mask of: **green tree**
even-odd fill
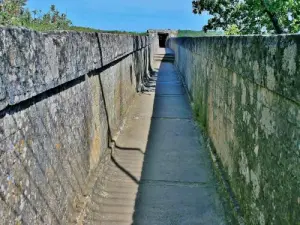
[[[229,25],[226,30],[225,33],[227,35],[236,35],[240,34],[240,31],[237,25],[233,24],[234,25]]]
[[[213,16],[204,27],[204,31],[221,28],[226,32],[226,31],[233,28],[241,34],[275,33],[279,34],[284,33],[296,33],[300,31],[300,0],[196,0],[192,1],[193,11],[196,14],[200,14],[203,12],[208,11]]]
[[[50,11],[43,15],[41,19],[40,17],[40,23],[45,24],[47,24],[53,26],[53,28],[58,29],[66,29],[72,25],[72,22],[67,18],[66,14],[62,13],[61,13],[56,9],[55,5],[51,5],[50,10]]]
[[[49,11],[45,15],[39,10],[33,10],[31,13],[26,7],[25,9],[26,4],[26,0],[0,0],[0,25],[7,25],[22,26],[30,28],[41,31],[53,30],[64,29],[68,29],[72,25],[71,21],[67,17],[67,15],[58,11],[54,5],[51,6]]]
[[[27,17],[28,15],[28,11],[24,10],[24,7],[26,3],[26,0],[0,0],[0,24],[3,25],[19,25],[21,24],[21,20],[25,13]]]

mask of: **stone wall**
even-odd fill
[[[176,53],[176,66],[181,73],[192,98],[196,115],[207,131],[217,154],[228,176],[229,182],[240,205],[246,224],[300,224],[300,99],[300,35],[284,35],[282,36],[255,36],[180,38],[171,39],[168,44]]]
[[[12,28],[0,28],[0,212],[1,224],[64,224],[75,223],[83,210],[85,199],[89,197],[89,192],[95,181],[95,171],[103,171],[105,162],[110,156],[109,145],[117,134],[127,111],[136,94],[142,87],[143,81],[148,75],[150,67],[150,43],[148,37],[142,36],[119,35],[96,33],[62,32],[40,33],[24,29]]]
[[[177,30],[163,29],[148,29],[147,32],[152,41],[151,40],[152,50],[155,53],[153,54],[157,53],[158,49],[160,48],[159,45],[159,40],[158,33],[164,33],[169,35],[169,38],[173,37],[177,37],[178,33],[178,31]]]

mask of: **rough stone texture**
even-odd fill
[[[177,38],[169,40],[169,45],[176,53],[176,65],[183,77],[193,100],[196,113],[203,126],[205,126],[220,159],[227,173],[234,192],[241,205],[246,224],[300,224],[300,172],[299,168],[300,156],[300,35],[283,35],[281,36],[257,36],[223,37]]]
[[[116,148],[106,171],[104,180],[96,184],[93,189],[91,200],[87,205],[88,210],[82,224],[93,225],[97,224],[112,225],[200,225],[222,225],[234,223],[225,216],[226,211],[223,206],[223,202],[217,192],[217,184],[214,178],[208,151],[202,137],[193,120],[191,110],[186,93],[178,95],[165,95],[155,88],[150,91],[142,93],[137,96],[127,115],[126,123],[116,141]],[[176,89],[181,82],[172,63],[156,62],[157,75],[151,77],[151,84],[161,89]]]
[[[139,49],[149,45],[147,36],[118,35],[97,33],[69,32],[42,33],[24,29],[16,28],[0,28],[0,94],[0,110],[4,108],[8,105],[13,105],[62,84],[108,64]]]
[[[151,37],[151,41],[152,51],[155,53],[153,54],[157,53],[160,47],[159,46],[159,40],[158,33],[162,33],[169,34],[169,37],[177,37],[178,33],[178,31],[177,30],[163,29],[149,29],[147,32],[149,36],[150,39]]]
[[[177,37],[178,33],[178,30],[164,29],[151,29],[147,30],[147,34],[148,33],[151,35],[149,36],[153,36],[152,34],[158,35],[156,34],[160,33],[165,33],[169,34],[170,37]]]
[[[84,209],[84,205],[96,180],[94,176],[95,171],[103,170],[103,165],[109,156],[108,144],[109,126],[113,136],[117,133],[128,109],[135,96],[136,91],[140,89],[145,78],[148,74],[150,49],[147,37],[138,37],[126,35],[121,35],[69,32],[39,33],[24,29],[8,28],[0,28],[0,101],[1,106],[0,117],[0,210],[1,224],[63,224],[76,223]]]

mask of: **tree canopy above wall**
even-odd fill
[[[203,28],[205,31],[215,29],[223,29],[228,34],[250,34],[271,33],[275,33],[279,34],[284,33],[296,33],[300,31],[300,0],[223,0],[192,0],[193,13],[200,14],[206,11],[208,12],[213,16]]]

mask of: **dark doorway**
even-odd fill
[[[159,41],[159,47],[161,48],[165,48],[166,46],[166,41],[168,37],[169,34],[165,33],[158,33]]]

